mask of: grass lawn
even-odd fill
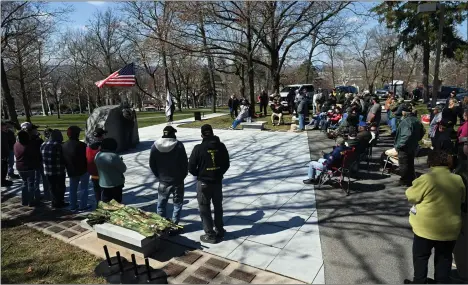
[[[228,129],[232,125],[233,119],[228,115],[224,116],[213,118],[194,122],[181,125],[178,127],[189,128],[199,128],[205,124],[209,124],[215,129]],[[283,115],[283,117],[285,124],[278,126],[272,126],[270,118],[271,113],[269,116],[256,119],[258,121],[267,121],[266,126],[265,126],[267,130],[278,131],[285,131],[290,130],[291,120],[291,115]],[[237,128],[240,129],[243,123]]]
[[[62,131],[65,141],[67,137],[66,132],[67,128],[72,125],[78,126],[84,130],[88,114],[63,114],[59,120],[56,115],[46,116],[33,116],[31,119],[32,123],[40,126],[39,131],[42,132],[47,126],[54,129],[58,129]],[[153,112],[137,112],[138,128],[150,126],[157,124],[165,123],[166,119],[164,111],[157,111]],[[211,109],[185,109],[183,112],[175,111],[174,116],[174,120],[181,120],[193,117],[193,111],[200,111],[206,114],[212,114]],[[217,112],[224,113],[229,111],[226,107],[217,108]],[[81,132],[80,139],[84,139],[84,132]],[[20,117],[20,123],[23,122],[24,118]]]
[[[46,284],[102,284],[106,283],[105,278],[99,278],[94,276],[94,269],[102,260],[82,250],[23,225],[19,226],[9,227],[4,225],[4,221],[2,221],[1,242],[1,253],[2,257],[1,262],[1,283]]]

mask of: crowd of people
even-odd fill
[[[67,130],[68,141],[64,142],[61,130],[46,128],[42,139],[37,126],[28,122],[22,124],[19,132],[15,134],[13,124],[2,121],[2,182],[1,187],[11,187],[13,179],[22,179],[21,202],[23,206],[42,207],[50,201],[50,206],[55,209],[70,207],[70,211],[79,212],[93,208],[88,203],[88,186],[91,178],[97,207],[98,201],[109,202],[113,200],[123,203],[123,191],[127,167],[122,157],[117,154],[117,140],[106,136],[107,132],[101,128],[96,128],[92,134],[93,138],[88,145],[79,140],[81,129],[76,126],[70,126]],[[172,222],[179,224],[184,196],[184,180],[189,172],[197,178],[197,198],[205,234],[199,238],[204,242],[217,244],[224,236],[222,197],[222,179],[230,165],[229,154],[225,146],[214,133],[211,125],[204,125],[201,129],[202,142],[194,148],[188,160],[184,145],[176,137],[176,129],[169,125],[164,128],[162,137],[155,142],[151,149],[149,161],[150,169],[159,182],[157,213],[166,219],[166,207],[169,197],[173,195],[173,205]],[[19,175],[14,174],[13,170],[9,171],[9,165],[15,165]],[[65,198],[67,175],[69,182],[67,203]],[[170,235],[179,234],[181,230],[173,230]],[[211,202],[214,209],[214,222],[211,211]],[[40,187],[41,182],[43,186],[42,194]],[[10,180],[6,180],[7,174]]]

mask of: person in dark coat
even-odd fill
[[[16,167],[20,175],[23,182],[22,193],[21,197],[23,206],[28,206],[33,207],[37,206],[40,200],[40,192],[35,191],[35,171],[39,168],[40,160],[40,154],[39,149],[35,147],[30,136],[26,131],[23,130],[18,133],[18,142],[14,146],[14,154],[16,158]]]
[[[14,146],[16,142],[16,136],[14,130],[13,124],[10,122],[6,122],[8,127],[6,131],[6,132],[2,133],[2,135],[6,135],[8,139],[9,150],[8,167],[8,177],[11,179],[18,179],[21,177],[20,176],[14,173],[15,156],[14,155]]]
[[[239,101],[236,97],[235,95],[231,95],[230,99],[228,101],[228,105],[230,112],[231,118],[233,119],[237,117],[238,113]]]
[[[8,165],[9,153],[10,149],[8,140],[7,136],[2,134],[1,137],[1,187],[7,187],[12,186],[12,182],[6,179],[7,174],[8,170]],[[2,121],[1,123],[2,133],[6,133],[8,127],[6,123]]]
[[[288,94],[287,97],[288,106],[289,110],[289,114],[293,114],[293,113],[295,109],[295,102],[294,102],[296,95],[294,90],[292,89],[291,89]]]
[[[269,98],[267,92],[263,89],[259,97],[260,99],[260,112],[261,114],[263,109],[264,116],[267,116],[267,109]]]
[[[154,143],[151,149],[149,161],[150,167],[153,173],[159,181],[158,194],[157,214],[166,219],[166,206],[171,193],[173,196],[173,206],[172,220],[175,224],[179,224],[183,204],[184,194],[184,180],[188,173],[188,159],[183,143],[177,140],[176,135],[177,130],[171,126],[166,126],[163,131],[163,136]],[[173,232],[169,234],[174,234],[178,232]]]
[[[98,127],[94,130],[93,135],[93,139],[87,147],[86,150],[87,170],[90,175],[93,186],[94,194],[95,194],[96,206],[102,199],[102,190],[99,184],[99,176],[97,168],[94,160],[96,155],[100,150],[102,142],[108,132],[103,129]]]
[[[90,176],[87,171],[86,148],[87,147],[85,143],[80,141],[79,137],[81,129],[76,126],[70,126],[67,131],[67,135],[69,139],[62,147],[65,161],[65,164],[69,179],[70,207],[72,211],[90,209],[87,203],[88,197],[88,188]],[[77,192],[80,185],[80,203],[78,209],[77,200]]]
[[[192,175],[197,177],[197,196],[200,212],[200,216],[202,221],[205,234],[200,237],[201,241],[207,243],[214,243],[223,238],[225,233],[223,220],[222,189],[222,183],[223,177],[230,166],[230,161],[229,154],[225,146],[218,137],[214,135],[211,125],[206,124],[201,127],[201,132],[203,140],[202,143],[195,146],[191,154],[189,161],[189,171]],[[211,203],[213,203],[214,211],[214,224],[215,230],[213,230],[213,220],[211,212]]]
[[[438,131],[433,147],[434,150],[438,151],[442,151],[448,154],[455,154],[455,147],[453,141],[452,143],[451,135],[451,131],[452,131],[449,127],[449,122],[445,120],[441,120],[438,125]]]
[[[65,203],[64,198],[66,187],[65,182],[66,178],[65,169],[65,162],[62,148],[63,136],[59,129],[54,129],[51,133],[50,140],[44,143],[40,148],[43,160],[44,171],[49,183],[50,191],[52,198],[52,208],[62,208],[68,206],[70,203]]]

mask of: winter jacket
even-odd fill
[[[174,138],[160,138],[152,145],[149,160],[150,167],[153,173],[158,179],[161,182],[173,185],[183,184],[184,180],[188,173],[188,160],[185,148],[181,142]]]
[[[299,101],[297,109],[297,113],[299,114],[303,114],[305,116],[309,115],[308,114],[308,105],[307,98],[303,96],[302,96],[298,99]]]
[[[12,130],[8,129],[6,133],[7,134],[3,133],[2,135],[6,135],[8,142],[9,150],[12,151],[14,150],[14,146],[16,142],[16,136],[14,132]]]
[[[26,171],[35,170],[40,168],[41,160],[41,155],[40,151],[34,144],[30,143],[24,145],[17,141],[14,146],[14,152],[16,160],[16,167],[18,171]]]
[[[50,140],[44,143],[43,143],[40,149],[43,161],[45,175],[51,176],[54,175],[61,175],[65,174],[65,162],[63,154],[62,145],[60,141]]]
[[[447,107],[443,109],[442,114],[442,120],[445,120],[450,122],[450,126],[453,126],[457,124],[457,108],[449,108]]]
[[[338,113],[335,113],[330,119],[331,122],[336,124],[336,122],[337,124],[340,119],[341,121],[342,115],[343,114]]]
[[[431,167],[429,173],[421,175],[420,177],[413,181],[412,186],[406,190],[406,195],[409,202],[415,205],[416,214],[410,212],[409,221],[415,234],[424,238],[437,241],[452,241],[457,240],[461,229],[461,205],[465,200],[466,190],[462,178],[458,175],[451,173],[448,167]]]
[[[395,149],[404,151],[408,153],[415,153],[419,142],[424,136],[425,130],[421,122],[413,115],[409,115],[403,119],[400,123],[399,127],[398,127],[395,139]]]
[[[100,151],[101,141],[97,141],[92,143],[86,148],[86,150],[87,170],[93,179],[98,179],[98,171],[95,162],[94,162],[96,154]]]
[[[9,155],[9,151],[10,149],[7,136],[2,133],[1,136],[1,159],[3,160],[7,160]]]
[[[210,136],[203,139],[202,143],[195,146],[191,154],[189,161],[189,171],[193,176],[197,176],[197,180],[207,183],[221,183],[224,175],[230,166],[230,160],[228,152],[225,145],[221,142],[217,136]]]
[[[105,152],[101,151],[97,153],[95,159],[95,163],[98,171],[99,179],[99,183],[100,187],[105,188],[111,188],[119,186],[124,185],[125,181],[124,174],[127,168],[125,164],[119,156],[118,154],[111,152]]]
[[[323,163],[328,167],[333,166],[340,166],[341,163],[343,158],[344,152],[348,149],[346,146],[342,145],[334,147],[334,148],[332,152],[327,154],[324,154],[323,158],[327,160]]]
[[[238,115],[236,119],[238,120],[242,120],[248,117],[249,117],[249,106],[245,105],[241,105],[240,109],[240,113]]]
[[[262,92],[259,97],[259,99],[260,103],[265,104],[267,104],[269,100],[268,95],[266,92]]]
[[[231,108],[233,107],[233,98],[230,98],[228,101],[228,107]]]
[[[86,173],[87,171],[86,145],[86,144],[78,140],[71,139],[62,145],[63,154],[67,171],[69,177],[79,177]]]
[[[458,142],[461,143],[462,143],[461,138],[468,137],[468,121],[466,121],[458,128],[457,133]]]
[[[453,154],[455,149],[450,136],[451,132],[451,129],[446,129],[446,130],[442,132],[438,132],[438,134],[436,137],[435,143],[433,146],[434,150],[440,150],[445,152],[449,154]]]

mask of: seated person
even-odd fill
[[[345,145],[345,140],[342,138],[338,138],[336,141],[336,145],[333,150],[333,151],[327,154],[324,154],[322,158],[317,161],[311,161],[309,165],[308,174],[308,179],[303,181],[304,184],[312,184],[316,182],[322,171],[326,171],[330,167],[334,166],[338,166],[341,164],[343,156],[343,152],[348,149]]]
[[[324,122],[321,127],[323,131],[324,130],[327,130],[331,125],[335,125],[336,126],[342,118],[343,115],[342,114],[341,108],[337,106],[334,110],[333,113],[330,113],[329,112],[327,121]]]
[[[455,154],[455,149],[453,141],[452,143],[451,135],[452,131],[450,122],[445,119],[443,119],[439,122],[438,127],[438,134],[434,142],[436,143],[433,146],[433,150],[439,151],[443,151],[449,154]]]
[[[280,105],[276,99],[273,104],[270,106],[272,111],[271,120],[273,127],[275,124],[274,122],[275,118],[278,118],[278,124],[279,126],[282,122],[284,125],[283,116],[283,112],[284,108],[281,104]]]
[[[232,126],[228,129],[232,130],[236,128],[244,119],[248,118],[250,114],[250,107],[248,103],[248,101],[244,100],[241,102],[240,111],[240,112],[236,119],[234,120]]]

